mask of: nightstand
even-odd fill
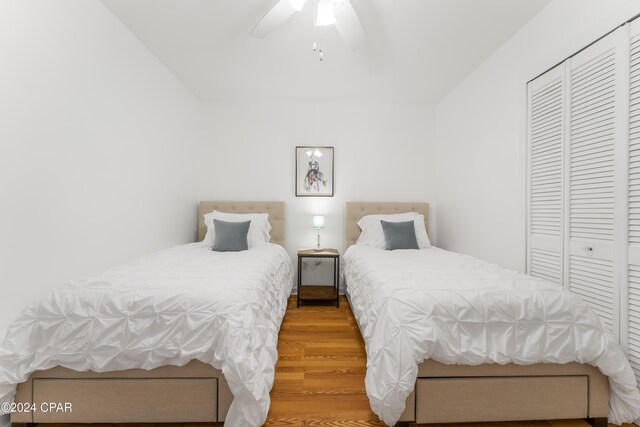
[[[318,251],[311,249],[298,250],[298,274],[297,297],[297,307],[300,308],[300,301],[330,301],[335,299],[336,307],[339,307],[339,271],[340,255],[337,249],[325,249]],[[303,279],[302,274],[304,258],[331,258],[334,262],[333,285],[303,285]]]

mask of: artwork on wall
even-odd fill
[[[298,146],[296,149],[296,196],[317,196],[332,197],[334,194],[334,147],[324,147]]]

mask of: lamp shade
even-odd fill
[[[325,217],[322,215],[314,215],[313,218],[313,224],[314,228],[324,228],[325,222]]]

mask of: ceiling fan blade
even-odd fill
[[[338,32],[345,41],[351,50],[355,51],[364,45],[366,41],[365,35],[359,18],[354,8],[349,0],[344,0],[341,6],[334,9],[334,14],[336,21],[335,26]]]
[[[289,0],[280,0],[256,25],[251,31],[250,33],[253,37],[262,38],[279,26],[292,16],[296,11]]]

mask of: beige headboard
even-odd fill
[[[280,245],[284,246],[285,222],[285,206],[284,202],[244,201],[201,201],[199,205],[198,214],[198,239],[202,240],[206,234],[206,227],[204,223],[204,214],[217,210],[222,212],[233,213],[269,213],[269,221],[272,227],[271,234],[271,242]]]
[[[408,203],[386,202],[346,202],[346,209],[345,238],[345,250],[356,242],[361,233],[361,231],[357,223],[363,216],[374,214],[388,214],[408,212],[416,212],[424,215],[425,225],[428,230],[428,203]]]

